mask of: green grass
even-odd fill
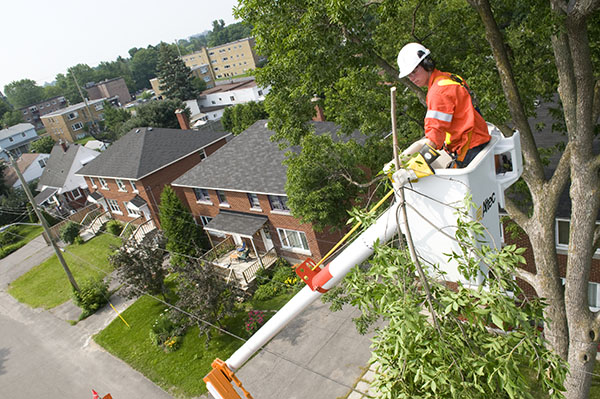
[[[131,328],[127,327],[118,317],[105,329],[94,337],[94,340],[112,354],[120,358],[172,395],[180,397],[195,397],[208,392],[202,379],[211,369],[211,363],[216,357],[224,360],[230,357],[244,342],[224,333],[215,332],[207,348],[205,346],[205,336],[199,337],[197,327],[188,330],[181,346],[176,352],[167,353],[150,342],[149,334],[151,326],[166,306],[152,298],[146,296],[139,299],[125,311],[122,315]],[[268,301],[251,301],[241,304],[239,312],[224,323],[224,329],[238,336],[248,338],[244,328],[246,314],[249,309],[276,310],[285,304],[293,294],[290,293],[278,296]]]
[[[39,235],[43,230],[41,226],[23,225],[16,225],[17,231],[15,234],[22,236],[22,239],[18,242],[0,248],[0,259],[5,257],[14,252],[25,245],[30,241]]]
[[[8,292],[19,301],[35,308],[51,309],[69,300],[71,296],[71,287],[65,271],[55,255],[42,263],[20,277],[9,285]],[[120,239],[105,234],[94,238],[86,243],[79,245],[75,244],[68,246],[63,254],[65,260],[74,277],[77,282],[92,278],[101,278],[112,271],[112,267],[109,263],[107,258],[110,253],[110,245],[120,245]]]

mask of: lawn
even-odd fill
[[[180,348],[169,354],[151,343],[149,333],[152,325],[161,312],[167,309],[165,305],[150,297],[144,296],[139,299],[125,311],[122,315],[131,328],[127,327],[121,320],[116,319],[105,329],[94,337],[95,341],[111,353],[123,360],[172,395],[180,397],[195,397],[207,392],[202,378],[211,370],[211,363],[215,358],[226,359],[244,343],[242,341],[222,333],[215,332],[207,348],[205,346],[205,336],[199,337],[197,327],[188,330]],[[278,296],[267,301],[251,301],[241,304],[238,314],[226,322],[224,328],[237,336],[248,338],[244,328],[246,314],[249,309],[277,310],[292,297],[294,293],[289,293]]]
[[[70,299],[72,290],[66,274],[56,255],[54,255],[13,282],[9,285],[8,292],[19,301],[35,308],[41,307],[45,309],[51,309],[65,302]],[[112,271],[112,267],[108,261],[111,245],[120,245],[120,239],[109,235],[103,234],[81,245],[74,244],[66,247],[63,257],[77,282],[82,282],[88,279],[103,277]]]
[[[1,248],[0,249],[0,259],[5,257],[14,252],[25,245],[30,241],[39,235],[43,230],[41,226],[27,225],[15,225],[14,227],[16,230],[15,234],[17,234],[22,237],[21,240],[15,243],[7,245]],[[2,234],[11,234],[6,232]]]

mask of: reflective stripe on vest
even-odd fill
[[[434,119],[436,119],[445,122],[451,122],[453,118],[452,114],[445,113],[438,111],[433,110],[429,110],[426,112],[425,119],[429,118]]]

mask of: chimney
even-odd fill
[[[181,129],[184,130],[190,130],[190,126],[188,117],[185,113],[184,109],[177,109],[175,112],[176,115]]]
[[[314,121],[318,121],[322,122],[326,120],[325,119],[324,112],[322,107],[319,103],[318,101],[321,100],[319,97],[315,97],[310,100],[315,104],[315,108],[316,114],[312,120]]]
[[[59,142],[59,143],[61,146],[63,150],[63,152],[67,153],[68,146],[66,142],[65,142],[61,139]]]

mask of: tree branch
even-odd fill
[[[582,16],[587,16],[597,9],[600,3],[600,0],[571,0],[569,4],[568,10],[569,14],[576,13]]]
[[[360,188],[367,188],[379,181],[383,180],[386,177],[382,176],[379,176],[366,183],[359,183],[353,180],[350,176],[345,173],[340,173],[339,175],[345,179],[350,183]]]
[[[518,225],[525,230],[530,218],[523,212],[518,208],[514,201],[509,198],[505,198],[505,209],[508,213],[511,219]]]
[[[545,180],[544,175],[543,167],[523,105],[518,87],[516,83],[502,35],[495,20],[488,0],[467,0],[476,10],[479,14],[485,28],[486,38],[489,43],[493,53],[503,89],[510,113],[515,125],[522,135],[522,149],[524,154],[525,170],[525,177],[534,179],[529,184],[536,183],[536,185]]]
[[[526,282],[533,287],[536,292],[538,291],[537,283],[537,279],[535,274],[524,269],[518,266],[515,270],[516,277]]]

